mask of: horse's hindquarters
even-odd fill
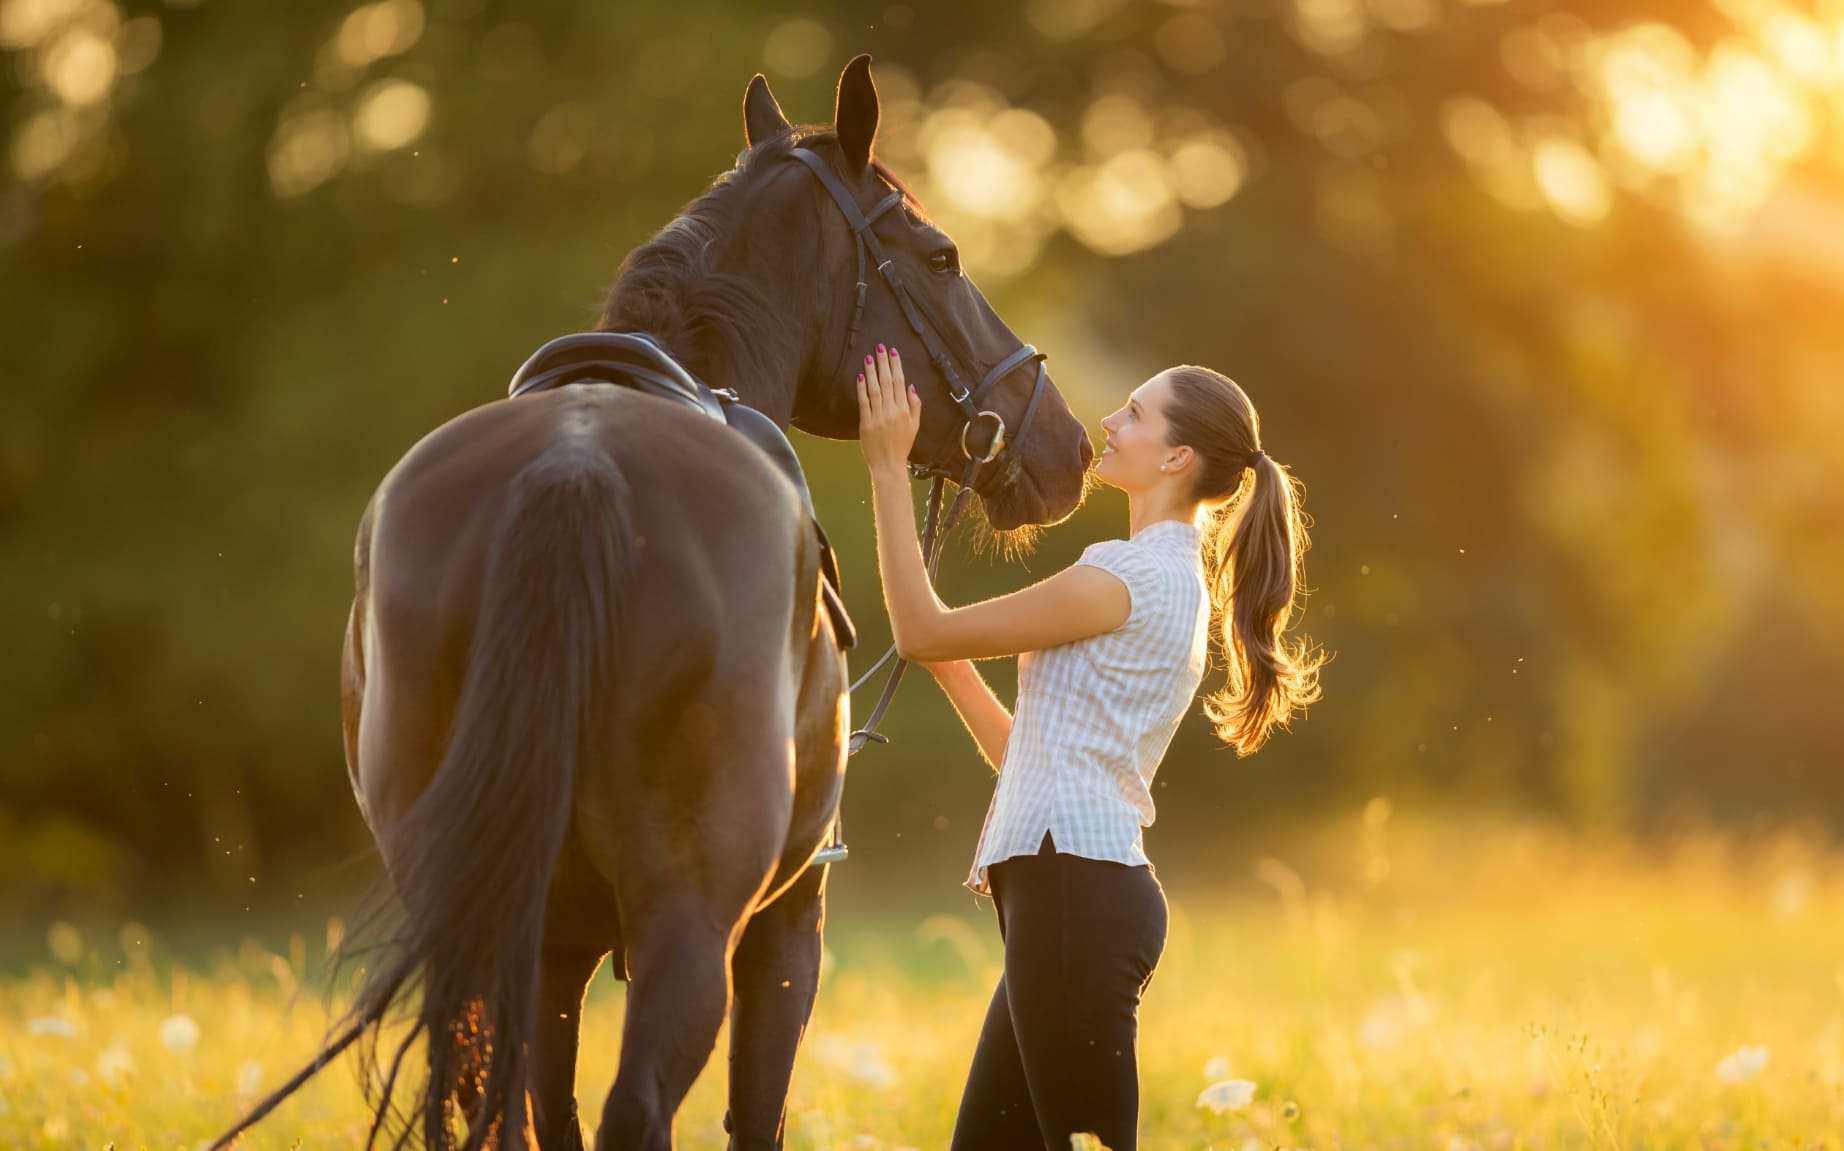
[[[740,887],[781,886],[821,840],[837,798],[844,736],[843,661],[818,604],[817,556],[809,528],[788,484],[741,438],[697,414],[604,385],[578,385],[477,409],[438,429],[408,454],[379,490],[368,550],[365,680],[357,715],[355,783],[388,861],[394,830],[429,784],[446,745],[483,616],[486,572],[515,477],[545,452],[566,441],[592,445],[616,463],[632,494],[628,513],[631,586],[623,589],[624,622],[575,792],[573,831],[589,869],[615,889],[618,874],[735,868]],[[528,669],[533,690],[544,690],[544,668]]]

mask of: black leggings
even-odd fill
[[[1139,1095],[1136,1050],[1138,1004],[1164,947],[1168,912],[1162,889],[1150,869],[1056,853],[1048,834],[1039,853],[993,864],[989,870],[1004,948],[1004,971],[992,998],[963,1095],[952,1142],[952,1151],[1012,1151],[1069,1148],[1071,1133],[1092,1131],[1111,1151],[1133,1151],[1136,1145]]]

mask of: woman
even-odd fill
[[[858,378],[861,444],[872,478],[880,565],[887,608],[899,654],[928,665],[999,777],[967,886],[995,899],[1005,963],[975,1052],[951,1144],[956,1151],[1068,1148],[1071,1133],[1092,1132],[1114,1151],[1131,1151],[1137,1140],[1137,1005],[1163,949],[1167,923],[1165,899],[1142,848],[1141,829],[1155,818],[1150,786],[1161,757],[1202,680],[1212,631],[1224,648],[1229,682],[1205,697],[1205,711],[1222,740],[1246,756],[1318,694],[1319,654],[1301,639],[1286,639],[1307,540],[1294,480],[1260,448],[1258,419],[1242,389],[1211,369],[1181,365],[1151,377],[1102,423],[1106,441],[1094,473],[1130,498],[1129,538],[1091,544],[1074,565],[1024,590],[963,608],[945,608],[928,583],[919,547],[905,465],[919,426],[921,405],[895,350],[880,345]],[[969,661],[1018,655],[1018,713],[1009,714]]]

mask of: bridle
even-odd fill
[[[931,585],[936,577],[944,540],[963,513],[981,469],[1022,441],[1047,383],[1046,356],[1026,343],[986,371],[972,389],[965,385],[957,363],[939,336],[940,322],[904,282],[894,262],[872,229],[874,222],[905,199],[902,190],[894,187],[868,211],[864,211],[824,158],[812,150],[795,147],[788,154],[812,171],[840,210],[853,233],[857,260],[852,317],[833,378],[844,379],[846,360],[856,351],[869,284],[866,278],[867,255],[897,301],[910,328],[921,341],[929,359],[945,380],[949,396],[965,416],[958,439],[965,463],[958,475],[940,464],[910,465],[911,476],[932,478],[922,536],[923,555]],[[980,406],[981,398],[997,383],[1026,362],[1035,363],[1037,378],[1014,433],[1008,439],[1006,422],[997,412]],[[864,727],[852,732],[847,755],[854,755],[870,742],[889,743],[888,739],[877,731],[909,664],[898,658]],[[815,854],[813,865],[841,860],[848,854],[842,839],[842,819],[835,813],[832,841]],[[975,426],[990,421],[993,430],[983,452],[976,454],[968,440]],[[853,693],[897,655],[894,645],[849,688]],[[942,511],[946,480],[957,479],[958,493],[944,518]]]
[[[963,492],[970,489],[980,467],[997,459],[1006,449],[1022,441],[1046,385],[1045,355],[1026,343],[986,371],[972,389],[965,386],[956,360],[938,336],[942,326],[924,301],[910,290],[871,225],[905,198],[903,191],[894,188],[867,212],[861,210],[852,195],[825,160],[813,150],[796,147],[789,154],[813,172],[839,208],[853,232],[857,262],[852,319],[835,370],[835,378],[844,378],[844,364],[857,347],[869,285],[865,275],[867,256],[875,261],[875,268],[893,294],[914,334],[921,340],[929,359],[945,379],[949,396],[965,416],[958,440],[967,464],[959,476],[938,465],[912,466],[913,475],[958,479]],[[998,382],[1026,362],[1034,362],[1037,369],[1034,387],[1014,433],[1008,438],[1006,421],[995,411],[979,407],[982,396]],[[984,452],[976,455],[968,440],[975,425],[990,420],[994,430]]]

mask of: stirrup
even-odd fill
[[[825,844],[817,850],[809,863],[809,867],[845,861],[849,855],[849,850],[846,844],[839,842]]]

